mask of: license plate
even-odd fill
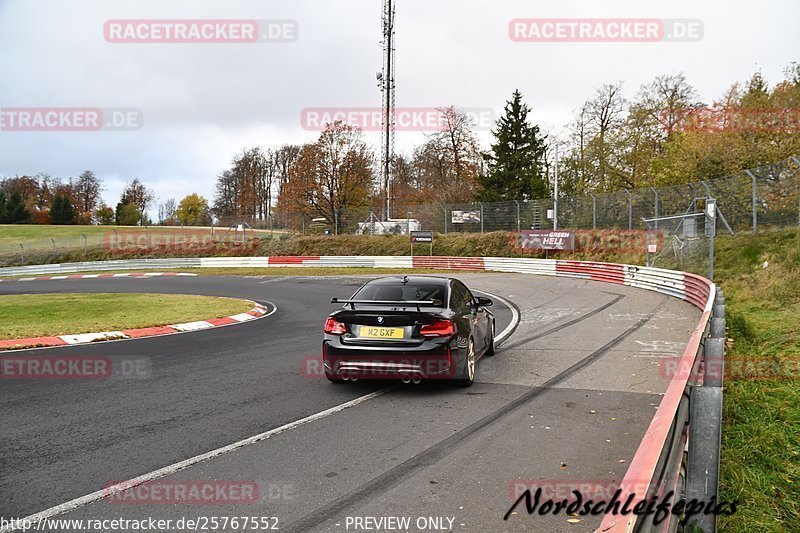
[[[385,339],[404,339],[404,328],[388,328],[382,327],[362,326],[360,329],[360,337],[366,338]]]

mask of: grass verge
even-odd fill
[[[46,336],[111,331],[174,324],[228,316],[252,310],[251,302],[237,299],[200,296],[145,294],[28,294],[0,296],[0,340]]]
[[[738,359],[765,358],[789,370],[773,379],[747,379],[727,380],[725,387],[722,454],[721,498],[728,501],[740,500],[737,515],[720,519],[720,530],[730,532],[797,532],[800,524],[800,378],[796,362],[800,355],[800,230],[770,232],[757,236],[738,236],[718,239],[717,278],[726,294],[728,335],[734,342],[727,355],[729,367]],[[794,359],[795,365],[784,364]]]

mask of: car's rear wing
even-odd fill
[[[385,306],[408,307],[416,307],[418,312],[421,312],[421,307],[440,307],[444,304],[441,300],[418,301],[390,301],[368,300],[341,300],[337,298],[333,298],[330,304],[339,304],[350,305],[352,310],[355,310],[355,305],[372,305]]]

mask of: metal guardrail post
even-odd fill
[[[703,387],[692,387],[690,399],[690,430],[687,463],[686,499],[688,503],[693,499],[705,504],[718,499],[723,401],[725,335],[725,299],[723,291],[719,291],[715,300],[710,328],[710,338],[706,339],[705,352],[705,373]],[[706,533],[716,533],[718,518],[712,514],[700,514],[693,519],[689,526],[690,531],[700,530]]]
[[[705,504],[718,499],[719,474],[723,399],[723,392],[721,387],[693,387],[691,392],[690,407],[690,444],[688,452],[687,465],[686,501],[696,500]],[[717,531],[717,517],[713,514],[701,514],[695,516],[686,531],[696,531],[697,527],[705,533],[713,533]]]
[[[711,323],[710,331],[713,338],[724,338],[726,334],[726,322],[725,318],[712,318]]]
[[[724,354],[725,338],[709,338],[706,343],[705,350],[705,369],[704,386],[711,387],[721,387],[723,383],[724,365]]]

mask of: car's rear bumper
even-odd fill
[[[378,346],[369,347],[346,345],[335,339],[326,339],[323,343],[323,361],[325,373],[338,378],[349,379],[451,379],[457,378],[457,350],[452,349],[449,341],[427,344],[409,349],[404,347]]]

